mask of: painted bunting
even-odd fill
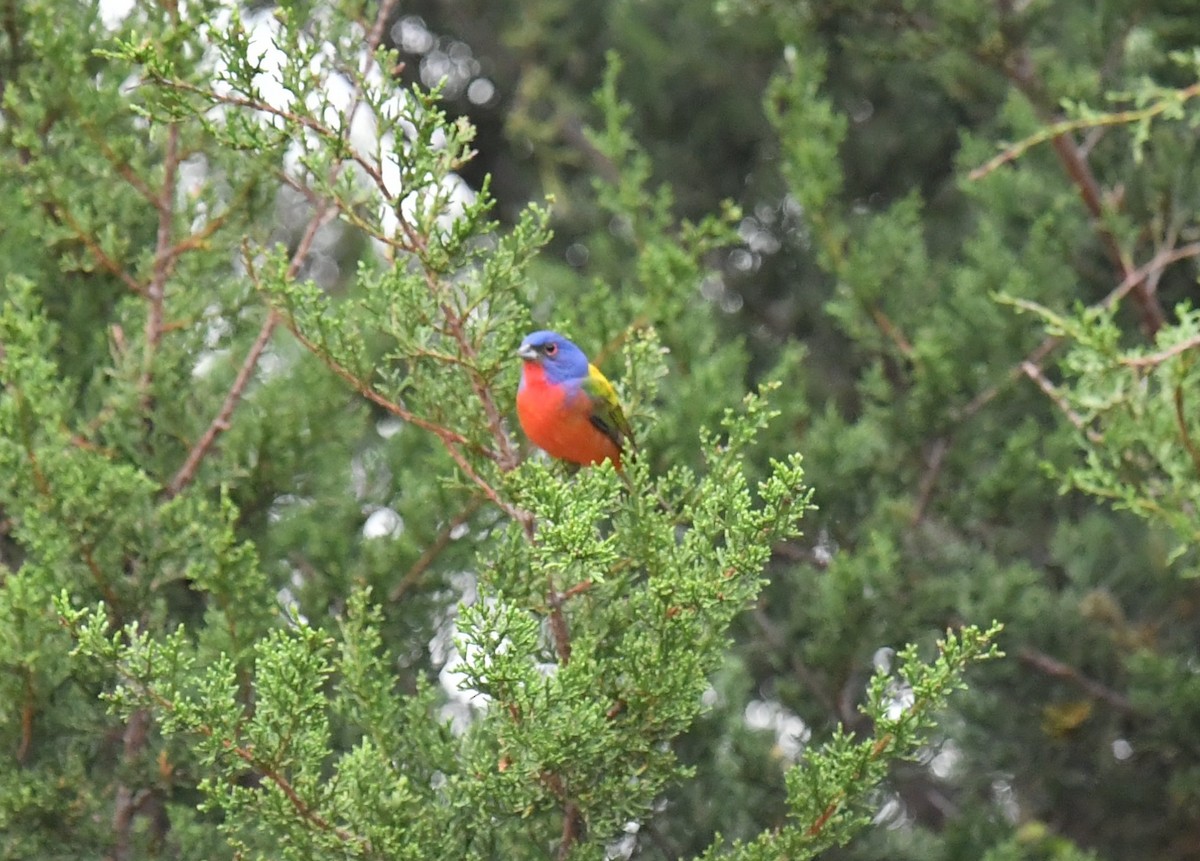
[[[578,465],[594,465],[609,459],[619,471],[623,450],[633,446],[632,429],[621,408],[612,384],[573,342],[555,331],[536,331],[525,338],[517,352],[524,364],[517,399],[517,411],[521,426],[531,441],[552,456]]]

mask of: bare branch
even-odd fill
[[[1194,84],[1179,91],[1177,98],[1165,99],[1142,109],[1126,110],[1094,116],[1055,122],[1010,146],[984,164],[972,170],[968,175],[969,180],[978,181],[1005,164],[1015,161],[1033,148],[1053,139],[1081,131],[1098,130],[1107,127],[1134,124],[1152,119],[1200,94],[1200,84]]]
[[[1043,374],[1040,367],[1029,362],[1024,362],[1021,366],[1022,372],[1031,379],[1067,418],[1075,428],[1086,435],[1094,443],[1102,442],[1102,436],[1093,429],[1087,426],[1087,422],[1074,410],[1059,390]]]
[[[123,781],[116,786],[113,820],[113,829],[115,836],[115,842],[111,856],[112,861],[127,861],[131,857],[131,844],[133,820],[141,805],[142,793],[135,793],[129,785]],[[130,716],[123,735],[123,760],[128,763],[137,757],[145,745],[150,723],[150,713],[144,708],[139,708]]]
[[[1019,659],[1024,663],[1050,676],[1072,682],[1095,699],[1105,702],[1123,712],[1134,713],[1136,709],[1126,696],[1084,675],[1077,669],[1042,652],[1029,648],[1024,648],[1018,654]]]
[[[1186,245],[1161,251],[1145,264],[1126,275],[1122,282],[1093,307],[1105,310],[1122,300],[1135,285],[1148,280],[1157,281],[1163,271],[1171,264],[1184,259],[1200,256],[1200,242],[1194,242]],[[956,412],[956,416],[960,421],[972,417],[995,398],[1005,386],[1020,378],[1027,363],[1039,367],[1048,355],[1062,343],[1062,337],[1047,337],[1022,360],[1008,370],[1004,379],[981,391],[969,402]]]
[[[219,435],[229,429],[232,415],[242,398],[260,357],[280,321],[279,315],[272,309],[265,320],[217,414],[188,454],[184,462],[166,487],[166,498],[173,498],[194,480],[200,464],[211,449]]]
[[[1200,453],[1197,449],[1192,439],[1186,416],[1184,388],[1182,384],[1177,384],[1174,389],[1173,400],[1175,411],[1176,422],[1180,432],[1181,440],[1191,459],[1198,475],[1200,475]]]
[[[279,313],[271,308],[265,320],[217,414],[199,439],[189,452],[184,462],[166,488],[167,498],[174,497],[194,480],[201,462],[211,449],[219,435],[229,428],[233,412],[241,401],[259,359],[281,319]],[[337,214],[331,206],[319,210],[312,216],[292,256],[287,272],[289,277],[294,277],[304,262],[319,229]]]
[[[46,206],[52,216],[66,224],[83,244],[96,262],[102,269],[120,279],[133,293],[141,295],[145,292],[144,286],[136,280],[130,272],[105,252],[93,235],[86,231],[66,206],[60,203],[48,202]]]
[[[441,306],[452,336],[457,343],[460,351],[468,360],[467,366],[472,389],[482,405],[495,445],[497,463],[502,470],[507,472],[515,468],[520,460],[518,453],[504,427],[503,418],[487,381],[479,370],[478,354],[470,340],[460,316],[446,303]]]
[[[476,496],[471,498],[466,507],[448,522],[439,532],[436,538],[423,552],[388,594],[389,602],[396,603],[415,584],[453,539],[454,532],[467,523],[483,504],[484,497]]]
[[[1123,281],[1128,279],[1134,270],[1128,255],[1121,247],[1118,238],[1104,222],[1105,204],[1099,185],[1083,151],[1076,142],[1073,132],[1069,130],[1047,135],[1068,177],[1076,187],[1085,206],[1093,220],[1093,228],[1113,265],[1121,272]],[[1054,108],[1048,107],[1044,85],[1035,73],[1033,61],[1027,49],[1021,48],[1014,51],[1005,70],[1010,79],[1043,116],[1049,116]],[[1153,290],[1143,281],[1136,281],[1131,288],[1145,331],[1152,336],[1165,323],[1165,315]]]
[[[154,360],[161,341],[163,330],[165,287],[174,266],[172,235],[175,191],[179,165],[179,127],[175,124],[168,125],[163,166],[164,173],[162,185],[154,202],[159,214],[153,271],[151,278],[146,287],[146,295],[149,305],[145,326],[143,366],[139,384],[143,408],[148,411],[150,404],[150,389],[153,378]]]
[[[910,521],[910,525],[917,526],[924,518],[941,472],[945,457],[950,447],[950,437],[943,436],[936,439],[930,447],[924,472],[920,481],[917,504]]]
[[[1163,350],[1149,355],[1134,357],[1127,357],[1120,360],[1121,364],[1129,367],[1138,368],[1152,367],[1162,364],[1168,360],[1200,345],[1200,333],[1181,341]]]
[[[228,429],[233,412],[244,396],[245,390],[261,355],[282,318],[278,311],[272,308],[264,322],[217,414],[192,449],[166,488],[168,498],[173,497],[193,481],[200,465],[220,434]],[[290,279],[296,276],[307,257],[318,231],[338,214],[336,202],[327,200],[319,203],[291,257],[285,276]],[[386,25],[398,0],[383,0],[368,36],[363,74],[374,61],[374,54],[381,42]],[[355,94],[347,110],[346,130],[350,128],[352,119],[362,102],[361,86],[356,84]],[[173,259],[169,247],[163,244],[163,226],[160,220],[159,249],[168,249],[163,254],[164,266],[169,267]],[[309,118],[289,112],[289,119],[303,125],[316,122]],[[202,92],[199,88],[184,82],[167,82],[172,85],[195,92]],[[337,163],[330,170],[329,182],[333,183],[343,167]],[[324,129],[328,136],[336,138],[342,137],[331,130]],[[164,182],[164,199],[167,186],[174,183]],[[161,308],[158,327],[161,331]]]

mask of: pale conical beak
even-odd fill
[[[517,356],[526,361],[535,361],[538,357],[538,351],[532,345],[523,343],[516,352]]]

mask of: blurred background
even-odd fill
[[[1101,111],[1129,105],[1116,96],[1194,83],[1200,19],[1190,2],[977,2],[593,2],[405,2],[391,33],[409,82],[443,87],[443,104],[478,127],[477,156],[463,175],[475,188],[489,175],[500,220],[511,220],[524,204],[554,194],[554,239],[540,276],[557,290],[580,281],[628,277],[609,237],[621,231],[591,205],[590,182],[614,171],[583,132],[597,117],[592,100],[610,50],[621,59],[620,96],[630,104],[632,130],[652,160],[653,180],[673,188],[681,218],[698,218],[730,199],[741,208],[738,244],[719,253],[695,301],[708,303],[729,338],[744,341],[761,370],[787,345],[802,345],[805,360],[786,439],[804,454],[819,510],[806,519],[806,540],[778,550],[765,599],[740,628],[735,662],[711,692],[713,709],[684,742],[698,779],[679,789],[637,850],[646,857],[687,857],[719,833],[731,840],[780,823],[781,773],[810,739],[840,721],[854,730],[862,683],[890,649],[962,621],[1004,620],[1007,659],[976,671],[940,746],[898,771],[879,805],[878,828],[832,858],[1200,858],[1200,608],[1195,549],[1154,518],[1137,517],[1071,481],[1086,448],[1062,408],[1018,370],[1030,354],[1048,382],[1063,383],[1060,347],[1036,353],[1046,336],[1040,321],[996,300],[1003,293],[1061,310],[1097,304],[1118,286],[1131,268],[1197,237],[1197,136],[1187,124],[1156,126],[1139,154],[1129,127],[1082,129],[1070,135],[1070,152],[1045,142],[981,179],[969,172],[1081,102]],[[845,123],[831,162],[788,155],[787,133],[769,120],[771,78],[790,65],[812,66],[806,98]],[[1196,298],[1196,266],[1188,257],[1154,274],[1154,301],[1169,324],[1176,304]],[[1124,345],[1150,344],[1163,319],[1128,297],[1115,317]]]

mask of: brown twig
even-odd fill
[[[549,609],[548,620],[550,631],[556,654],[561,664],[565,667],[570,661],[572,650],[572,643],[568,624],[563,609],[563,594],[559,592],[553,578],[548,575],[547,580],[547,604]]]
[[[127,861],[131,856],[131,841],[133,821],[143,799],[141,792],[136,792],[123,780],[116,788],[113,818],[114,845],[110,858],[114,861]],[[122,757],[126,764],[132,762],[140,753],[146,742],[150,721],[150,714],[144,707],[134,711],[127,722],[123,736],[123,750]]]
[[[592,580],[583,580],[568,588],[559,595],[560,603],[564,603],[573,598],[590,590],[594,584]]]
[[[842,789],[838,791],[822,812],[810,825],[807,831],[807,836],[814,837],[820,833],[828,822],[838,811],[848,798],[846,790]],[[894,740],[894,736],[890,732],[886,732],[876,740],[868,754],[867,762],[876,760],[886,752]]]
[[[565,861],[569,856],[574,843],[582,836],[583,822],[581,812],[576,802],[568,799],[563,804],[563,823],[560,842],[555,855],[556,861]]]
[[[193,445],[183,463],[169,482],[165,491],[167,498],[175,497],[194,480],[201,463],[211,449],[219,435],[229,429],[233,412],[243,398],[246,388],[259,360],[280,320],[278,315],[272,308],[265,319],[257,337],[247,354],[219,410],[197,442]]]
[[[149,305],[145,325],[143,366],[139,384],[143,409],[149,411],[155,357],[159,348],[163,331],[165,287],[174,267],[175,258],[172,251],[172,232],[174,216],[174,201],[179,162],[179,127],[175,124],[168,125],[163,165],[164,172],[162,185],[154,202],[159,214],[156,237],[153,271],[145,292]]]
[[[135,294],[144,295],[145,287],[135,279],[132,274],[106,252],[92,235],[83,228],[64,204],[49,202],[46,206],[52,218],[56,219],[67,225],[92,256],[101,269],[118,278]]]
[[[1119,111],[1098,116],[1058,121],[1010,146],[984,164],[972,170],[968,175],[969,180],[978,181],[1005,164],[1013,162],[1035,147],[1055,138],[1081,131],[1096,130],[1106,127],[1127,125],[1152,119],[1200,94],[1200,84],[1194,84],[1179,91],[1176,99],[1164,100],[1142,109]]]
[[[1134,286],[1145,280],[1157,280],[1169,265],[1184,259],[1200,256],[1200,241],[1160,251],[1150,260],[1125,276],[1122,282],[1093,307],[1099,309],[1107,309],[1122,300]],[[981,391],[969,402],[957,411],[955,417],[960,421],[973,417],[1002,392],[1003,387],[1022,377],[1024,364],[1040,366],[1047,356],[1062,343],[1063,339],[1055,335],[1045,339],[1019,362],[1009,369],[1002,380]]]
[[[108,132],[97,125],[92,118],[85,115],[80,117],[80,126],[86,134],[90,143],[95,147],[117,173],[131,187],[148,203],[157,210],[161,211],[163,198],[160,190],[157,194],[135,170],[108,145]]]
[[[85,564],[92,576],[104,600],[110,621],[114,628],[119,626],[120,620],[120,601],[100,566],[95,558],[92,547],[86,544],[82,544],[80,551]]]
[[[436,538],[422,553],[388,594],[388,600],[393,603],[398,602],[403,596],[421,577],[453,539],[454,533],[467,522],[482,506],[485,497],[475,496],[470,499],[464,509],[447,523],[439,532]]]
[[[450,330],[450,334],[458,345],[460,351],[468,360],[467,365],[471,386],[483,409],[488,422],[488,426],[496,445],[497,463],[501,470],[506,472],[515,468],[520,461],[517,451],[504,428],[503,418],[493,396],[488,382],[479,370],[478,355],[466,332],[463,321],[457,312],[446,303],[442,303],[442,310]]]
[[[914,356],[914,349],[911,343],[895,323],[878,307],[870,306],[868,311],[879,330],[894,344],[901,355],[907,360],[911,361]]]
[[[1069,681],[1078,686],[1093,698],[1105,702],[1123,712],[1134,714],[1137,710],[1129,699],[1122,694],[1093,679],[1083,675],[1079,670],[1040,651],[1026,647],[1018,653],[1019,660],[1047,675]]]
[[[555,854],[556,861],[566,861],[574,844],[582,835],[584,826],[582,813],[577,803],[570,796],[561,776],[553,772],[547,771],[540,774],[541,781],[562,804],[564,816],[560,842]]]
[[[239,745],[228,739],[221,739],[224,748],[246,763],[280,790],[294,809],[303,819],[319,829],[333,834],[343,841],[357,843],[366,853],[370,853],[370,843],[368,839],[335,825],[311,807],[299,794],[288,778],[273,767],[256,757],[251,749]],[[198,729],[203,734],[211,737],[214,733],[208,726],[202,726]]]
[[[1185,397],[1182,383],[1175,385],[1173,397],[1176,421],[1180,432],[1181,440],[1191,459],[1198,475],[1200,475],[1200,453],[1193,442],[1187,421],[1184,403]]]
[[[1157,366],[1176,356],[1196,347],[1200,347],[1200,333],[1178,342],[1163,350],[1153,354],[1142,356],[1121,358],[1120,363],[1128,367],[1141,368]]]
[[[1121,247],[1118,238],[1106,224],[1104,218],[1106,208],[1099,184],[1084,154],[1076,143],[1073,132],[1067,131],[1047,136],[1068,177],[1076,187],[1081,199],[1092,218],[1094,229],[1111,262],[1121,273],[1124,281],[1133,273],[1132,263]],[[1053,109],[1046,106],[1047,99],[1043,83],[1036,75],[1033,62],[1027,49],[1021,48],[1014,51],[1005,69],[1009,78],[1043,117],[1049,118]],[[1143,280],[1132,285],[1132,294],[1142,319],[1143,328],[1152,336],[1165,323],[1165,316],[1155,294]]]
[[[835,700],[819,681],[816,675],[800,657],[797,650],[767,613],[760,605],[753,608],[753,618],[766,639],[772,653],[779,655],[787,655],[791,671],[805,687],[808,693],[814,696],[826,710],[832,719],[837,720],[843,713]]]
[[[923,520],[931,500],[945,460],[945,456],[949,450],[951,440],[947,435],[936,438],[930,447],[926,462],[926,467],[919,484],[917,503],[910,521],[910,526],[916,526]]]
[[[1094,443],[1099,444],[1103,439],[1099,433],[1088,426],[1088,424],[1072,407],[1056,386],[1047,379],[1038,366],[1032,363],[1026,362],[1021,365],[1022,372],[1031,379],[1067,418],[1076,429],[1087,436]]]

